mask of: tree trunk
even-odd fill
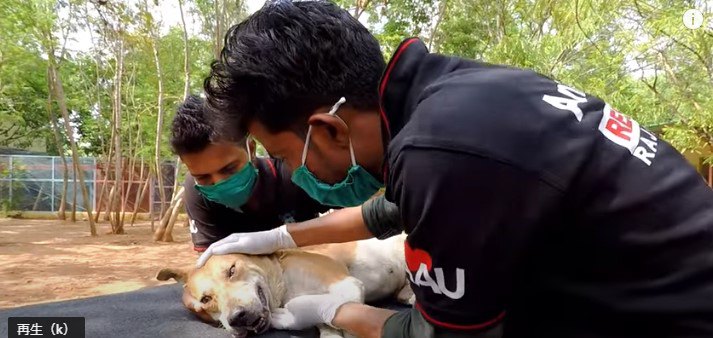
[[[179,182],[178,177],[180,173],[180,166],[181,164],[180,157],[176,156],[175,163],[172,192],[173,192],[172,196],[172,200],[177,195],[178,191]]]
[[[138,152],[135,148],[140,143],[141,129],[141,125],[137,121],[137,126],[136,139],[135,143],[132,143],[130,138],[129,147],[131,161],[130,159],[129,164],[129,182],[127,185],[127,190],[124,197],[122,207],[122,224],[125,224],[126,210],[130,194],[134,185],[134,179],[136,160],[136,155]],[[137,186],[135,194],[138,195],[143,176],[143,168],[142,166],[141,171],[142,178],[139,181],[139,186]]]
[[[43,190],[44,190],[44,184],[40,184],[40,188],[38,192],[37,196],[33,204],[32,211],[36,211],[39,203],[41,199]],[[54,183],[53,181],[52,184]]]
[[[66,155],[61,151],[60,156],[63,166],[63,184],[61,200],[59,210],[61,214],[61,219],[64,220],[66,219],[66,202],[68,190],[69,171],[69,167],[67,162]]]
[[[126,184],[126,188],[122,199],[121,212],[121,223],[123,224],[125,223],[126,209],[128,202],[129,197],[132,190],[133,183],[134,179],[134,172],[135,160],[132,155],[131,161],[129,159],[128,168],[129,171],[128,176],[128,183]]]
[[[157,111],[156,139],[155,150],[155,161],[158,180],[159,191],[161,202],[161,206],[159,215],[163,216],[165,211],[166,195],[164,185],[161,158],[161,145],[162,143],[161,138],[164,115],[163,108],[163,80],[157,44],[157,37],[152,33],[152,38],[151,42],[157,75],[158,84]],[[150,28],[153,32],[153,27]]]
[[[150,186],[151,176],[147,177],[143,185],[143,187],[140,194],[138,199],[139,203],[137,207],[136,207],[131,221],[133,225],[133,223],[137,217],[138,213],[139,212],[141,203],[149,190]],[[152,232],[153,230],[153,225],[152,227]]]
[[[123,53],[124,44],[123,39],[119,39],[119,48],[116,54],[117,62],[117,69],[115,78],[114,105],[114,119],[115,137],[114,142],[115,178],[114,193],[110,200],[111,200],[110,206],[115,212],[112,222],[112,232],[115,234],[124,234],[123,226],[120,215],[120,208],[116,206],[117,196],[120,203],[123,189],[123,176],[122,163],[123,161],[121,147],[121,130],[122,112],[121,103],[123,71],[124,62]]]
[[[79,164],[78,163],[73,165],[75,169],[72,174],[73,182],[73,192],[72,190],[73,196],[72,205],[70,218],[71,222],[76,222],[76,215],[77,193],[77,171],[76,169]]]
[[[103,218],[104,221],[109,221],[112,226],[112,234],[114,230],[114,228],[113,230],[114,225],[111,220],[111,216],[112,214],[115,210],[115,204],[116,188],[115,184],[116,180],[115,178],[112,178],[114,183],[112,183],[111,187],[109,190],[109,194],[107,198],[106,207]]]
[[[180,15],[182,24],[184,44],[184,85],[183,100],[186,100],[190,93],[190,70],[189,47],[189,43],[187,31],[187,27],[185,21],[183,9],[183,0],[178,0]]]
[[[134,208],[130,222],[130,225],[133,226],[140,208],[140,206],[144,196],[146,188],[148,187],[148,180],[144,180],[144,175],[145,169],[143,157],[142,156],[140,165],[141,167],[139,182],[140,183],[136,192],[135,199],[133,206]]]
[[[58,153],[62,161],[63,167],[63,189],[57,214],[59,220],[65,220],[66,218],[65,211],[66,197],[68,182],[68,168],[63,146],[59,131],[59,127],[57,124],[57,118],[52,107],[52,87],[51,76],[49,73],[49,66],[47,75],[48,81],[48,99],[47,103],[48,115],[50,120],[53,136]],[[54,182],[52,182],[53,186]]]
[[[183,188],[177,196],[177,200],[172,210],[170,219],[169,219],[164,233],[162,238],[164,242],[173,242],[172,232],[179,213],[183,204]]]
[[[149,214],[151,231],[154,232],[155,230],[155,219],[154,214],[155,208],[153,199],[154,191],[155,186],[152,181],[154,177],[150,174],[148,178],[148,185],[150,186],[149,205]],[[155,166],[154,169],[155,171]]]
[[[99,222],[100,215],[103,204],[108,178],[108,171],[105,166],[103,173],[103,177],[101,189],[97,200],[97,209],[95,210],[94,217],[95,222]],[[97,170],[98,170],[100,174],[102,171],[100,171],[98,167]]]
[[[441,2],[439,7],[439,11],[438,15],[437,20],[428,40],[428,50],[440,50],[440,46],[437,43],[438,34],[440,25],[443,19],[447,14],[446,14],[448,6],[447,1],[449,0],[440,0]]]
[[[168,220],[170,217],[171,212],[174,201],[172,200],[171,204],[168,209],[168,210],[164,216],[160,218],[158,226],[154,232],[154,240],[157,241],[161,241],[163,238]]]
[[[111,192],[107,198],[106,203],[104,203],[104,198],[107,186],[109,185],[109,181],[111,174],[112,161],[113,157],[114,141],[115,137],[114,135],[115,131],[112,126],[108,152],[108,154],[105,159],[103,182],[99,200],[99,205],[95,214],[95,222],[98,222],[100,217],[102,202],[105,206],[105,219],[103,220],[108,220],[112,205]]]
[[[181,188],[172,201],[168,209],[171,212],[167,212],[165,216],[161,220],[159,226],[154,233],[154,241],[162,241],[166,238],[171,238],[171,235],[165,235],[168,231],[168,226],[172,218],[175,223],[176,215],[181,207],[176,207],[181,205],[183,201],[184,189],[182,186]]]
[[[95,222],[99,222],[99,215],[104,202],[102,200],[104,197],[106,183],[105,182],[101,182],[101,188],[99,194],[95,196],[97,203],[95,211],[94,209],[94,213],[93,217]],[[98,174],[97,177],[101,177],[101,171],[98,166],[96,169]],[[96,195],[96,190],[95,193]]]
[[[95,224],[92,217],[92,211],[86,184],[85,186],[83,171],[80,165],[77,146],[74,140],[72,127],[70,126],[69,113],[66,104],[62,83],[58,73],[55,67],[54,52],[52,48],[48,48],[48,59],[49,73],[51,76],[50,80],[53,84],[54,94],[64,120],[65,129],[70,143],[74,168],[74,172],[78,174],[84,201],[84,206],[87,213],[90,226],[90,233],[93,237],[97,235]]]
[[[223,29],[225,14],[225,0],[214,0],[214,6],[216,17],[215,27],[214,34],[214,42],[213,46],[214,56],[215,59],[220,59],[220,55],[222,47],[223,35]]]
[[[112,226],[112,233],[114,233],[114,229],[115,223],[113,216],[116,208],[116,184],[113,184],[110,189],[106,207],[106,210],[104,214],[104,220],[109,221]]]
[[[183,31],[184,49],[184,85],[183,100],[186,100],[190,94],[190,62],[189,43],[186,24],[185,21],[182,4],[183,0],[178,0]],[[173,200],[178,195],[179,177],[181,162],[179,156],[176,156],[175,163],[173,191]],[[173,241],[169,231],[168,238],[171,239],[166,241]],[[165,241],[167,237],[164,236]],[[219,13],[215,14],[219,16]],[[173,213],[175,212],[175,208]]]
[[[102,152],[108,155],[104,162],[104,166],[103,181],[99,197],[97,200],[97,209],[94,214],[95,223],[98,223],[100,218],[101,208],[105,195],[109,174],[113,146],[111,142],[114,139],[112,127],[112,134],[109,143],[108,152],[104,142],[104,138],[100,138]],[[102,115],[102,106],[101,95],[103,86],[102,85],[104,78],[100,73],[100,56],[98,52],[94,52],[93,57],[95,68],[95,77],[96,111],[99,117]],[[88,11],[88,2],[86,2],[84,8],[84,16],[86,24],[86,27],[92,27],[90,20],[91,17]],[[93,28],[88,30],[90,41],[94,42]],[[95,170],[99,171],[98,166]]]

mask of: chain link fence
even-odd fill
[[[54,212],[59,210],[63,192],[64,165],[61,157],[41,155],[0,155],[0,212]],[[155,179],[149,177],[150,167],[148,163],[135,163],[133,169],[129,168],[129,161],[125,161],[122,167],[122,189],[120,203],[123,203],[125,210],[132,211],[136,208],[139,212],[148,213],[155,218],[160,218],[161,202],[159,187]],[[92,210],[96,213],[98,207],[105,211],[109,202],[109,190],[114,185],[113,164],[100,163],[95,157],[84,157],[79,159]],[[166,197],[165,206],[169,205],[172,196],[176,163],[172,159],[162,162],[162,175]],[[74,194],[75,184],[72,157],[66,157],[67,165],[67,188],[65,210],[70,211],[74,202]],[[76,177],[76,211],[81,212],[85,211],[79,177]],[[147,183],[147,194],[140,194]],[[140,201],[137,195],[144,196]]]
[[[7,211],[57,211],[60,206],[63,189],[63,180],[64,166],[61,158],[57,156],[15,155],[0,155],[0,209]],[[96,158],[85,157],[79,159],[93,209],[95,207]],[[67,158],[67,172],[68,176],[66,202],[66,210],[70,210],[74,201],[73,197],[75,186],[73,177],[74,173],[74,166],[71,158]],[[83,197],[79,183],[79,177],[77,177],[76,196],[76,209],[84,212],[84,204]]]

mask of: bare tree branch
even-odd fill
[[[59,55],[59,58],[57,62],[57,67],[60,68],[61,64],[65,57],[66,51],[66,47],[69,33],[72,26],[69,24],[67,24],[66,29],[63,30],[63,44],[61,48],[61,51]],[[68,21],[71,20],[73,13],[72,7],[72,3],[70,0],[68,3],[69,8],[68,9],[69,17]]]
[[[667,38],[695,55],[696,57],[707,70],[707,74],[712,84],[713,82],[713,72],[712,67],[700,53],[695,49],[684,43],[657,27],[654,27],[654,30],[658,33],[665,36]],[[634,0],[634,4],[638,14],[643,21],[648,17],[644,15],[638,0]],[[646,28],[643,24],[639,23],[639,25],[642,29],[646,30]],[[647,5],[655,10],[659,9],[650,5],[646,4]],[[713,36],[710,32],[706,32],[707,35]]]
[[[357,19],[359,19],[362,14],[366,11],[371,2],[371,0],[364,0],[363,4],[360,4],[361,0],[356,0],[355,15],[353,16]]]
[[[669,63],[668,59],[663,51],[659,51],[660,56],[666,72],[673,81],[680,87],[681,83]],[[683,93],[690,101],[697,110],[702,112],[703,110],[702,108],[691,94],[689,91],[684,90]]]
[[[579,0],[575,0],[575,19],[577,26],[582,33],[585,37],[595,48],[599,53],[603,55],[604,54],[603,52],[590,37],[581,25],[579,17]]]
[[[444,16],[446,15],[447,11],[447,0],[441,0],[441,6],[439,6],[439,11],[436,23],[435,24],[433,31],[429,39],[428,49],[433,51],[433,45],[435,40],[437,39],[440,25]]]
[[[702,64],[706,69],[708,77],[713,85],[713,71],[707,61],[703,57],[696,49],[691,47],[672,36],[660,29],[656,28],[656,31],[665,36],[675,43],[694,54],[696,57]]]
[[[655,95],[662,103],[666,104],[678,118],[680,122],[695,133],[699,138],[707,143],[708,147],[713,147],[713,131],[710,131],[703,127],[693,125],[687,117],[681,113],[678,107],[671,104],[670,100],[666,100],[658,90],[656,87],[657,76],[653,85],[642,79],[642,81]],[[667,65],[667,61],[665,61],[665,56],[661,55],[664,60],[664,66],[667,68],[666,71],[669,76],[673,75],[672,80],[678,84],[678,80],[675,74],[669,73],[671,70]],[[693,101],[692,102],[697,109],[700,109],[700,105]]]

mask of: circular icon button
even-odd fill
[[[690,29],[696,29],[700,28],[703,24],[704,19],[703,14],[700,10],[696,9],[688,9],[683,15],[682,19],[684,26]]]

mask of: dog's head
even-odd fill
[[[267,258],[263,257],[234,254],[212,256],[203,267],[191,271],[167,268],[161,270],[155,278],[164,281],[172,278],[183,284],[184,290],[182,299],[185,306],[202,320],[214,324],[218,324],[230,331],[234,337],[246,337],[250,331],[260,335],[270,328],[270,308],[280,306],[274,303],[269,285],[270,265]]]

